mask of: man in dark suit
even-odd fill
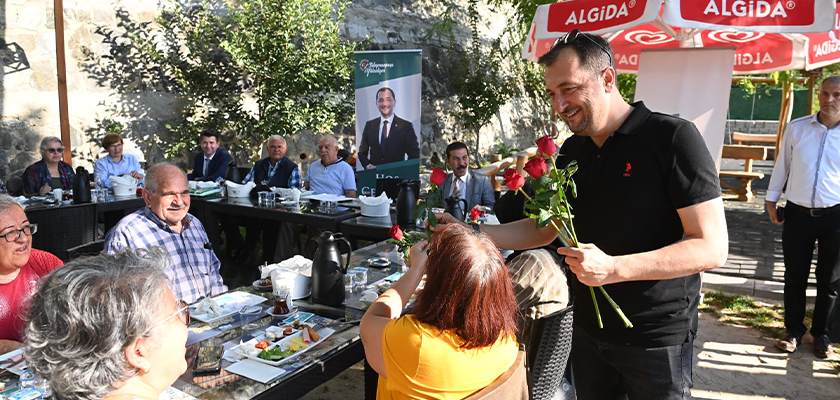
[[[192,174],[188,174],[188,179],[198,181],[215,181],[219,178],[224,179],[229,163],[233,160],[231,156],[225,149],[219,148],[220,142],[220,133],[214,129],[207,129],[200,132],[200,146],[203,152],[195,154]]]
[[[412,123],[395,116],[393,111],[396,103],[394,92],[389,88],[383,87],[376,93],[376,103],[382,117],[373,119],[367,122],[363,131],[359,148],[358,159],[364,169],[375,169],[377,165],[402,161],[406,159],[418,159],[420,150],[419,145]]]
[[[488,176],[469,170],[469,153],[466,144],[459,142],[453,142],[448,145],[446,149],[446,161],[453,172],[449,173],[441,188],[444,198],[455,196],[456,197],[465,199],[467,202],[467,208],[464,212],[464,216],[468,216],[469,210],[478,205],[488,207],[491,212],[495,204],[495,194]],[[446,203],[442,203],[438,206],[444,207]]]

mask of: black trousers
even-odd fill
[[[836,303],[840,286],[840,205],[817,216],[812,215],[809,209],[788,202],[785,211],[785,219],[783,229],[783,249],[785,268],[784,304],[785,308],[785,323],[787,334],[800,339],[807,330],[803,322],[805,314],[807,282],[810,272],[815,241],[819,240],[818,259],[815,272],[817,283],[817,293],[811,329],[811,334],[815,337],[828,334],[836,309]]]

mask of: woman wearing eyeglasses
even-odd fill
[[[61,140],[57,137],[47,136],[41,142],[40,147],[40,151],[42,155],[42,160],[30,165],[23,173],[21,177],[24,185],[24,193],[27,195],[45,195],[55,189],[71,190],[75,175],[71,165],[61,160],[65,149]]]
[[[155,400],[186,370],[185,347],[188,334],[189,314],[185,303],[175,299],[163,270],[170,263],[168,256],[158,247],[147,249],[127,249],[114,254],[77,259],[54,271],[43,279],[36,294],[32,298],[28,314],[25,355],[30,367],[37,376],[48,381],[54,397],[60,399],[103,400]]]
[[[518,346],[515,336],[518,310],[511,281],[501,255],[490,238],[461,224],[449,224],[434,233],[431,243],[421,242],[411,248],[408,271],[370,306],[359,325],[368,363],[380,374],[376,399],[461,399],[489,385],[510,368],[517,356]],[[400,316],[425,272],[426,284],[418,295],[410,314]]]
[[[109,154],[96,161],[94,168],[94,173],[100,176],[105,187],[110,188],[112,185],[109,179],[110,176],[119,176],[128,175],[142,181],[144,175],[137,159],[132,155],[123,153],[124,142],[120,135],[115,133],[106,134],[102,140],[101,145]]]
[[[31,248],[33,235],[37,230],[37,225],[30,224],[22,208],[15,198],[5,194],[0,194],[0,354],[22,347],[24,306],[35,291],[37,280],[63,264],[59,258],[47,252]]]

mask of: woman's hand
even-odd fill
[[[428,255],[429,241],[424,240],[415,244],[409,251],[409,258],[407,263],[409,268],[414,268],[416,267],[421,268],[425,267],[425,265],[428,259]]]
[[[464,224],[464,222],[457,219],[448,213],[435,213],[434,215],[438,224],[442,224],[459,223]],[[435,229],[435,227],[429,227],[433,232]],[[427,224],[428,226],[428,221]]]
[[[52,189],[50,185],[48,184],[44,184],[39,190],[39,195],[44,196],[48,193],[52,191]]]

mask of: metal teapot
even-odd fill
[[[454,217],[457,221],[464,221],[465,217],[465,213],[468,207],[467,200],[459,197],[452,196],[444,199],[445,203],[445,211]]]
[[[331,306],[338,306],[345,300],[344,278],[350,262],[350,255],[352,249],[348,240],[339,234],[326,231],[314,240],[319,244],[312,261],[312,301],[316,303]],[[342,257],[339,246],[343,241],[347,246],[346,262]]]

